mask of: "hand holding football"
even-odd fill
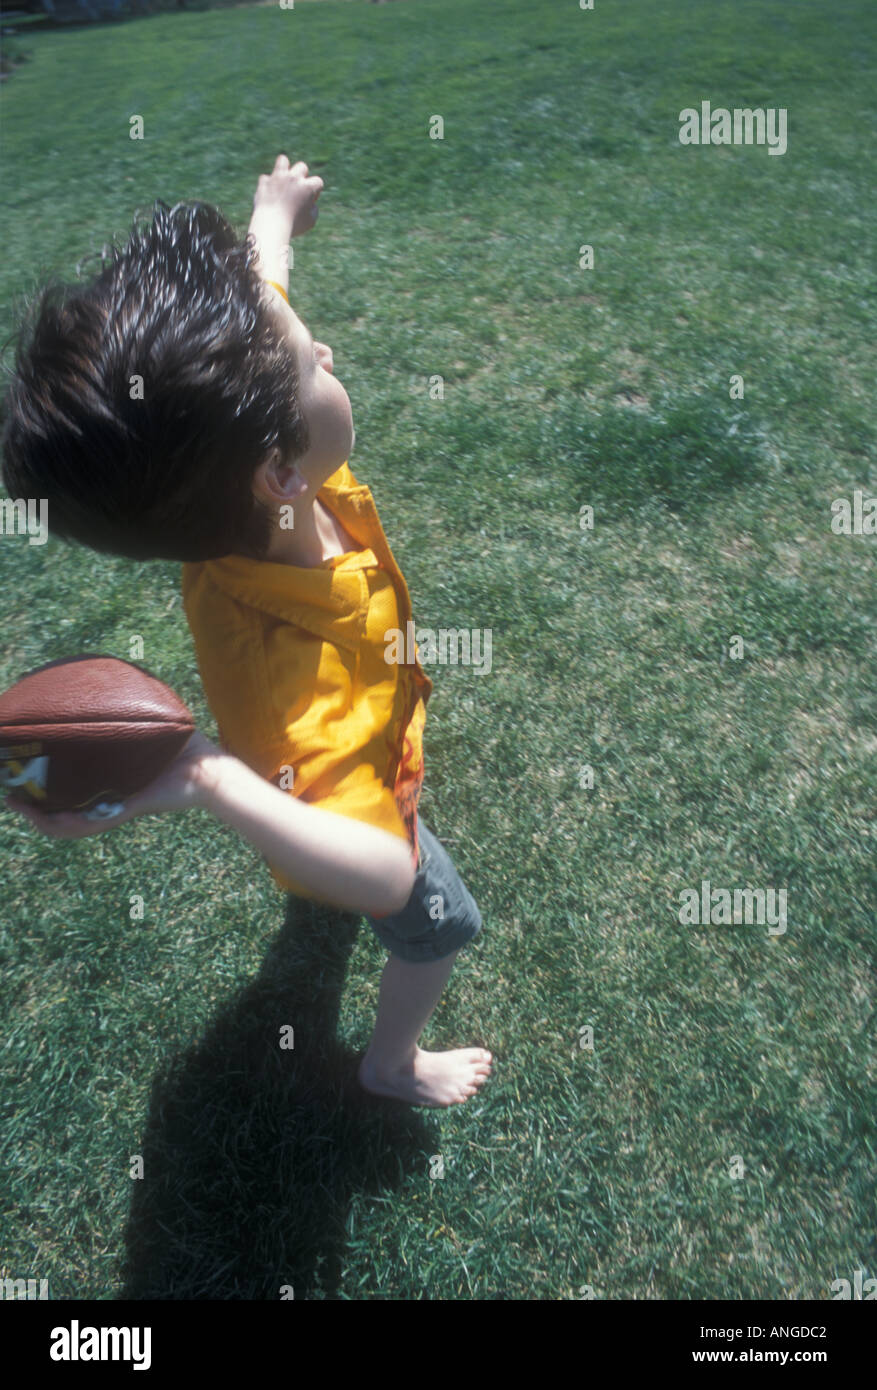
[[[88,812],[100,804],[126,802],[154,782],[180,754],[195,733],[194,717],[172,690],[149,673],[132,663],[108,656],[79,656],[50,663],[27,675],[0,696],[0,788],[12,793],[19,808],[25,802],[41,813]]]

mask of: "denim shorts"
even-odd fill
[[[472,940],[481,929],[482,919],[475,901],[463,883],[447,852],[428,828],[418,820],[418,837],[420,853],[419,865],[411,895],[405,907],[398,913],[377,919],[366,914],[366,919],[381,943],[390,953],[410,962],[430,962],[446,957]]]

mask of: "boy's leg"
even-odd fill
[[[477,905],[457,872],[445,848],[421,821],[419,827],[421,858],[412,895],[405,909],[389,918],[367,920],[390,954],[382,975],[378,1011],[373,1038],[359,1068],[359,1081],[367,1089],[417,1105],[444,1106],[460,1103],[477,1091],[489,1075],[493,1056],[483,1048],[464,1048],[435,1054],[421,1050],[417,1041],[435,1008],[461,948],[478,934],[482,924]]]
[[[378,1012],[373,1037],[358,1072],[360,1082],[368,1090],[413,1104],[438,1107],[461,1103],[478,1090],[490,1073],[492,1057],[484,1048],[470,1048],[438,1053],[425,1052],[417,1046],[417,1041],[434,1010],[452,970],[458,951],[429,963],[405,961],[391,954],[382,974]]]

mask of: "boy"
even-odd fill
[[[11,497],[47,498],[50,532],[114,554],[182,560],[184,601],[207,698],[220,730],[221,749],[197,732],[173,765],[108,823],[115,826],[135,816],[202,806],[236,829],[268,859],[276,882],[291,892],[364,914],[390,954],[383,972],[375,1031],[357,1072],[363,1088],[413,1104],[438,1107],[461,1103],[484,1085],[492,1056],[480,1047],[428,1054],[417,1045],[460,950],[481,928],[479,911],[438,841],[416,817],[422,777],[421,734],[431,685],[419,665],[390,664],[384,657],[390,629],[404,629],[412,614],[407,588],[385,539],[369,489],[358,484],[346,464],[355,439],[348,395],[334,376],[331,349],[314,341],[288,301],[288,242],[314,225],[322,180],[280,154],[271,174],[259,178],[247,245],[241,246],[220,213],[205,205],[156,206],[152,227],[136,232],[92,285],[44,300],[29,345],[20,344],[4,436],[4,483]],[[98,833],[107,826],[82,814],[45,815],[9,799],[36,828],[67,839]]]

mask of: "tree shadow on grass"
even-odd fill
[[[597,410],[583,410],[580,400],[564,400],[537,423],[541,450],[551,449],[551,456],[568,481],[592,503],[597,501],[620,514],[659,503],[675,514],[702,506],[737,488],[751,487],[764,477],[768,462],[766,433],[741,402],[692,391],[682,394],[666,394],[643,410],[606,402]]]
[[[295,1298],[335,1298],[341,1280],[350,1200],[354,1192],[379,1193],[400,1185],[415,1168],[422,1170],[430,1134],[419,1111],[366,1094],[356,1082],[357,1056],[336,1041],[340,995],[360,918],[289,897],[286,920],[256,979],[223,1008],[202,1041],[176,1058],[155,1078],[142,1145],[144,1179],[135,1182],[127,1230],[122,1299],[279,1299],[290,1286]],[[282,1027],[293,1027],[293,1049],[280,1048]]]

